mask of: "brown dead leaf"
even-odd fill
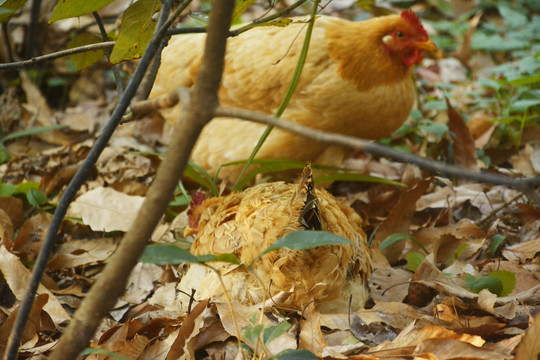
[[[475,255],[478,251],[486,243],[486,232],[480,228],[469,219],[465,218],[460,220],[457,224],[452,224],[445,226],[441,226],[434,228],[422,228],[412,234],[429,251],[435,253],[435,261],[438,263],[447,264],[456,259],[468,259]],[[467,247],[460,249],[460,254],[455,253],[462,245]]]
[[[478,149],[483,149],[488,143],[493,133],[497,127],[497,123],[493,121],[489,121],[494,117],[491,115],[483,112],[479,112],[471,116],[467,124],[469,131],[475,142],[475,147]]]
[[[13,244],[14,226],[9,216],[4,209],[0,208],[0,244],[4,246],[11,251]]]
[[[151,340],[145,336],[140,335],[138,332],[141,328],[142,324],[140,320],[136,319],[132,321],[129,320],[120,326],[113,327],[102,335],[98,347],[95,343],[93,347],[113,352],[129,359],[137,359]],[[88,359],[98,360],[99,359],[108,359],[107,356],[99,354],[89,355]]]
[[[52,270],[69,269],[86,265],[94,265],[98,263],[103,262],[114,252],[118,245],[118,239],[106,238],[99,238],[101,239],[83,240],[74,240],[62,244],[51,261],[48,264],[48,268]]]
[[[471,47],[473,35],[475,30],[478,25],[479,21],[483,14],[480,10],[469,22],[469,27],[466,32],[464,36],[463,41],[460,47],[453,55],[456,58],[461,61],[463,65],[470,69],[469,63],[471,55]]]
[[[21,85],[27,97],[27,103],[22,106],[32,114],[32,119],[35,119],[37,126],[48,126],[56,124],[54,114],[52,110],[47,103],[46,99],[41,93],[39,89],[30,79],[26,71],[22,71],[19,73],[21,80]],[[67,136],[58,130],[54,130],[35,135],[40,139],[51,144],[62,145],[69,145],[71,142],[68,136]],[[35,125],[33,124],[26,124],[27,129]]]
[[[250,320],[254,314],[259,315],[261,310],[256,306],[248,306],[235,302],[231,303],[232,313],[227,303],[215,303],[216,307],[224,328],[230,335],[238,337],[237,331],[245,327],[251,327],[254,325]],[[275,354],[286,349],[297,349],[297,343],[296,338],[292,336],[289,332],[285,332],[268,344],[267,349],[270,353]],[[261,324],[266,328],[277,324],[269,320],[267,316],[257,316],[257,324]]]
[[[21,199],[14,197],[0,197],[0,209],[4,210],[9,217],[14,228],[18,228],[24,220],[23,213],[23,203]]]
[[[475,359],[498,360],[506,360],[512,358],[508,356],[494,351],[487,350],[463,341],[444,338],[430,338],[422,341],[415,349],[414,354],[432,353],[439,360],[464,359]]]
[[[452,142],[453,146],[453,157],[457,165],[470,170],[478,170],[478,160],[477,160],[475,144],[467,126],[462,117],[452,106],[447,98],[445,98],[446,102],[449,121],[448,122],[449,130],[453,136]]]
[[[104,231],[108,232],[113,231],[128,231],[136,216],[145,198],[138,196],[130,196],[116,191],[110,188],[99,187],[82,195],[72,202],[68,210],[68,216],[82,218],[84,224],[89,225],[94,231]]]
[[[17,257],[8,251],[4,246],[0,246],[0,271],[3,275],[12,292],[18,300],[22,300],[27,290],[31,275],[30,271],[23,265]],[[49,314],[55,325],[59,325],[70,320],[71,318],[64,309],[53,294],[42,285],[40,284],[37,291],[38,294],[46,294],[50,297],[46,305],[45,303],[44,310]]]
[[[154,281],[160,277],[163,272],[162,268],[154,264],[146,263],[138,263],[131,272],[126,285],[126,291],[121,299],[132,304],[138,304],[144,301],[154,289]]]
[[[25,221],[18,233],[13,246],[13,252],[17,253],[21,258],[23,260],[35,260],[41,248],[42,243],[44,239],[51,220],[52,216],[46,213],[39,213]]]
[[[302,312],[303,316],[300,321],[299,348],[302,349],[306,349],[318,356],[321,356],[322,352],[329,345],[325,339],[321,330],[320,319],[320,314],[315,308],[314,303],[310,303],[306,309]]]
[[[199,332],[199,327],[202,321],[199,317],[207,307],[209,303],[209,298],[208,300],[199,302],[186,317],[183,322],[177,337],[172,345],[168,354],[165,360],[172,360],[180,358],[185,354],[187,354],[189,358],[194,358],[194,354],[186,352],[185,344]]]
[[[520,344],[517,348],[515,360],[522,360],[537,359],[540,354],[540,341],[537,340],[540,339],[540,313],[538,313],[532,321],[531,326],[527,330]]]
[[[380,226],[373,239],[371,247],[378,248],[382,241],[392,234],[399,233],[403,233],[408,234],[411,219],[416,211],[416,201],[425,193],[431,182],[431,180],[422,179],[413,186],[408,188],[402,192],[397,203],[385,221]],[[383,253],[391,264],[399,260],[403,249],[406,243],[402,241],[394,245],[383,250]]]
[[[369,279],[369,284],[371,296],[376,303],[383,302],[400,302],[404,300],[408,292],[408,286],[413,274],[409,271],[398,268],[387,267],[377,269],[372,273]]]
[[[39,338],[41,319],[41,313],[49,298],[47,294],[41,294],[36,297],[33,303],[29,314],[28,315],[28,320],[25,325],[21,337],[21,344],[26,349],[34,347]],[[7,344],[10,333],[13,326],[19,310],[18,306],[9,316],[0,328],[0,344]]]

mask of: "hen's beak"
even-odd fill
[[[418,42],[415,44],[416,48],[417,48],[421,50],[425,50],[431,53],[433,57],[437,58],[438,59],[442,58],[443,54],[441,50],[430,40],[426,40],[428,41]]]

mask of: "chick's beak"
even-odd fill
[[[421,42],[417,42],[415,45],[416,48],[421,50],[425,50],[431,53],[433,57],[437,58],[438,59],[442,58],[443,54],[441,50],[430,40],[429,40]]]

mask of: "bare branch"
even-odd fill
[[[213,5],[203,59],[193,91],[193,99],[184,106],[165,157],[157,173],[155,180],[146,195],[143,205],[134,222],[98,279],[94,284],[77,311],[50,358],[62,360],[74,359],[88,343],[100,322],[114,304],[118,296],[124,292],[128,276],[140,257],[155,227],[166,209],[181,175],[186,165],[195,142],[205,124],[211,120],[218,104],[217,91],[221,81],[227,34],[234,5],[234,0],[217,0]]]
[[[107,42],[97,43],[60,51],[37,57],[32,58],[27,60],[9,63],[0,64],[0,70],[7,69],[11,69],[28,67],[39,63],[52,60],[63,57],[85,52],[103,49],[108,49],[113,47],[116,41],[109,41]]]
[[[328,144],[344,146],[358,150],[362,150],[374,154],[387,157],[402,162],[415,164],[421,168],[441,175],[467,179],[490,184],[507,186],[521,191],[528,195],[530,194],[533,187],[540,185],[540,176],[525,179],[508,177],[495,174],[468,170],[457,166],[446,164],[414,155],[397,151],[387,146],[369,141],[349,136],[333,133],[327,133],[322,131],[307,127],[268,115],[252,111],[240,109],[224,107],[219,107],[216,110],[216,117],[229,117],[238,118],[274,126],[296,134],[300,136]],[[529,198],[539,206],[540,202],[533,196]]]

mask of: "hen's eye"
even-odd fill
[[[405,35],[401,32],[399,30],[396,34],[396,36],[401,38],[402,37]]]

